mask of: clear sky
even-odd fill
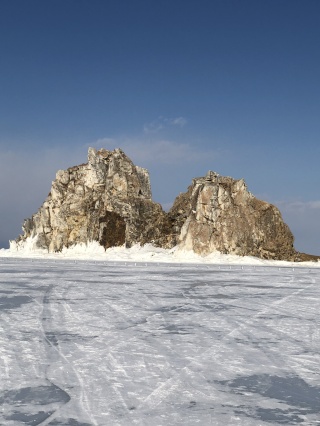
[[[88,146],[111,148],[121,147],[137,165],[149,168],[154,198],[167,208],[179,192],[184,192],[194,176],[204,176],[209,169],[237,178],[245,178],[250,191],[255,195],[278,206],[296,238],[296,249],[320,255],[320,196],[319,192],[320,174],[320,0],[46,0],[0,0],[0,247],[7,247],[8,240],[16,238],[20,232],[22,220],[35,212],[45,199],[57,170],[85,162]]]

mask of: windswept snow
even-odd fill
[[[263,265],[294,266],[320,267],[320,262],[304,262],[300,263],[280,261],[266,260],[248,256],[240,256],[215,252],[207,256],[200,256],[191,251],[182,250],[176,247],[169,250],[155,247],[150,244],[142,246],[138,244],[129,249],[124,247],[114,247],[106,250],[96,241],[85,244],[80,244],[66,248],[58,253],[49,253],[45,250],[36,248],[36,238],[30,238],[18,244],[14,241],[10,241],[10,249],[0,249],[0,257],[44,258],[49,259],[65,259],[119,261],[180,263],[217,264]]]
[[[135,425],[234,425],[249,426],[287,424],[318,425],[320,417],[320,311],[320,272],[318,268],[255,264],[221,264],[183,263],[174,251],[170,263],[162,263],[170,256],[162,251],[136,247],[124,257],[124,249],[115,249],[101,254],[106,260],[78,260],[86,253],[73,252],[74,260],[64,259],[62,253],[51,259],[19,258],[5,252],[0,259],[0,397],[1,405],[0,424],[9,426],[24,425],[78,426]]]

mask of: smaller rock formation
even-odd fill
[[[195,178],[187,192],[179,195],[176,199],[169,215],[174,222],[174,231],[178,235],[179,248],[190,250],[202,255],[206,255],[214,251],[239,255],[249,255],[269,259],[279,259],[294,260],[296,253],[293,244],[294,238],[289,228],[284,222],[278,209],[271,204],[257,199],[249,192],[243,179],[237,180],[230,177],[223,177],[210,170],[205,177]]]

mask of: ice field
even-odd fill
[[[24,259],[0,257],[0,352],[0,383],[1,425],[67,425],[72,426],[159,425],[236,425],[247,426],[287,424],[320,425],[320,268],[247,265],[189,264],[49,259]]]

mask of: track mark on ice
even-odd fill
[[[59,347],[57,338],[55,334],[49,335],[56,338],[48,337],[48,330],[47,332],[45,324],[47,320],[51,319],[50,301],[49,294],[53,289],[54,285],[50,285],[45,293],[43,300],[42,309],[40,316],[41,321],[40,321],[44,336],[44,340],[47,344],[50,349],[54,351],[63,362],[64,367],[68,367],[72,370],[76,377],[79,384],[80,390],[80,399],[82,403],[82,407],[87,414],[91,422],[96,426],[98,426],[98,424],[94,418],[90,408],[89,400],[86,392],[84,383],[80,375],[73,365],[66,357],[62,352]],[[49,417],[40,424],[44,426],[48,424],[55,418],[59,415],[60,407]],[[68,395],[70,399],[65,405],[69,404],[71,400],[70,395],[56,384],[51,381],[48,376],[48,371],[50,367],[50,364],[48,364],[46,374],[46,380],[53,385],[57,387]]]

